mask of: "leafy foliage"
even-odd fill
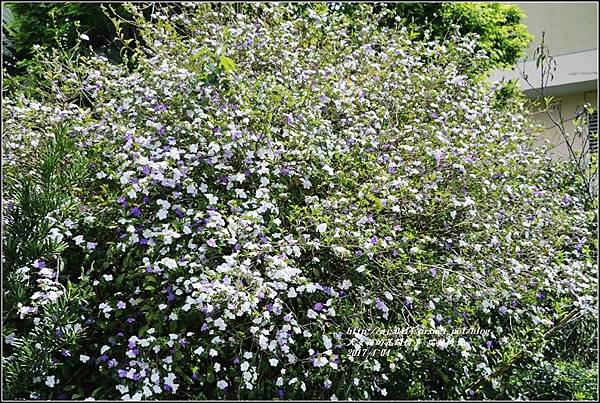
[[[395,3],[380,3],[375,7],[392,11],[381,21],[383,25],[394,26],[399,19],[410,24],[416,38],[422,38],[425,31],[430,31],[434,38],[443,39],[451,35],[456,27],[461,35],[477,34],[478,38],[476,42],[477,48],[485,51],[489,57],[485,63],[481,63],[477,67],[481,69],[502,68],[508,68],[514,65],[523,55],[533,37],[528,32],[526,27],[522,22],[525,15],[521,9],[515,5],[491,2],[399,2]],[[340,3],[338,7],[347,12],[352,13],[356,5]]]
[[[3,316],[9,348],[3,358],[12,375],[5,379],[10,398],[194,399],[331,398],[461,399],[494,397],[508,390],[517,373],[582,356],[581,351],[554,349],[556,356],[546,355],[549,348],[575,328],[578,340],[593,341],[596,301],[597,227],[588,204],[581,200],[563,167],[532,146],[538,129],[524,117],[523,102],[464,73],[465,59],[475,71],[490,63],[474,35],[452,35],[441,42],[425,32],[417,39],[406,26],[381,24],[391,13],[367,4],[356,5],[351,14],[337,12],[324,5],[212,5],[195,3],[157,6],[150,23],[140,5],[124,5],[141,37],[133,48],[132,65],[114,65],[106,57],[39,51],[39,87],[10,87],[3,116],[4,225],[11,239],[5,264],[7,291]],[[377,332],[414,329],[403,334],[405,344],[377,350]],[[52,323],[78,333],[61,346],[49,340]],[[43,358],[38,367],[31,360],[35,353]],[[477,330],[453,335],[453,329]]]
[[[589,367],[578,362],[559,362],[555,364],[544,362],[543,363],[529,366],[517,372],[516,376],[511,380],[507,392],[515,399],[546,400],[595,400],[597,396],[597,369]]]

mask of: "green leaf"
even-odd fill
[[[219,65],[227,72],[236,70],[236,66],[233,60],[227,56],[221,55],[219,58]]]

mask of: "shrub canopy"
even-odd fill
[[[226,5],[218,13],[201,4],[192,4],[173,14],[168,7],[156,7],[156,23],[147,24],[133,5],[129,10],[136,18],[146,47],[138,47],[134,69],[112,64],[102,57],[82,57],[64,64],[59,57],[38,55],[44,76],[34,100],[16,91],[6,97],[3,117],[4,231],[5,337],[5,389],[10,397],[134,399],[273,398],[459,398],[496,396],[504,378],[487,376],[520,360],[541,359],[546,339],[572,320],[596,312],[595,230],[590,213],[569,187],[558,165],[530,146],[538,130],[526,121],[520,101],[499,99],[500,89],[471,80],[463,68],[487,61],[473,36],[412,40],[404,26],[380,27],[387,14],[360,4],[353,17],[315,5],[298,14],[295,6],[256,4],[252,14],[239,14]],[[407,345],[371,346],[378,330],[412,329],[401,336]],[[370,355],[354,357],[355,345]],[[471,329],[472,333],[451,334],[454,329]]]
[[[121,22],[120,31],[124,40],[136,38],[135,24],[128,23],[129,14],[123,5],[94,3],[90,4],[83,3],[55,4],[50,3],[32,4],[15,2],[7,4],[13,19],[6,26],[6,35],[9,40],[3,57],[20,66],[27,66],[33,53],[34,46],[55,47],[60,45],[68,47],[78,46],[82,52],[90,48],[104,53],[114,60],[120,60],[117,48],[121,41],[115,41],[116,30],[111,21],[111,16],[118,15],[125,17]],[[522,56],[532,38],[522,20],[526,16],[517,5],[494,3],[477,3],[431,2],[429,3],[379,3],[374,7],[377,12],[383,9],[389,12],[389,16],[379,21],[381,26],[395,26],[397,16],[411,25],[411,35],[421,36],[424,31],[429,30],[436,39],[445,39],[457,26],[461,35],[477,34],[476,47],[486,51],[490,58],[478,67],[490,68],[508,68],[515,64]],[[330,10],[351,14],[361,7],[354,3],[328,3]],[[254,6],[241,3],[235,3],[236,10],[252,14]],[[144,14],[146,20],[152,21],[151,9],[147,8]],[[9,65],[11,72],[25,72],[20,67]],[[219,3],[213,3],[210,8],[218,11],[222,7]],[[294,10],[301,13],[306,6],[298,4]],[[81,33],[87,36],[88,40],[79,42]],[[106,15],[102,10],[108,8],[112,9],[110,15]]]

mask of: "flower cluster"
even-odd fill
[[[412,41],[406,28],[382,29],[369,5],[359,7],[354,18],[314,5],[297,14],[296,5],[253,5],[243,14],[226,5],[216,12],[206,4],[189,4],[175,12],[165,5],[156,12],[153,25],[140,21],[143,36],[135,68],[111,64],[103,56],[79,60],[76,66],[59,65],[51,101],[37,101],[15,93],[6,100],[4,162],[10,180],[36,158],[36,146],[49,141],[48,128],[65,124],[89,165],[74,207],[58,206],[43,218],[49,227],[46,237],[63,243],[64,268],[43,253],[13,269],[27,282],[24,303],[18,307],[14,339],[27,338],[26,330],[39,321],[42,304],[56,304],[67,283],[76,285],[85,273],[95,293],[82,308],[83,342],[66,353],[56,343],[51,366],[27,381],[36,386],[32,397],[155,399],[254,398],[460,398],[476,393],[470,387],[504,364],[506,352],[531,347],[570,310],[596,311],[593,233],[581,201],[564,186],[559,167],[530,146],[537,129],[527,121],[519,101],[495,108],[499,92],[462,74],[463,63],[479,63],[487,56],[474,51],[474,39],[454,37],[446,41]],[[373,337],[347,333],[352,327],[418,326],[432,328],[473,327],[490,331],[390,349],[387,355],[352,356],[353,345],[374,346]],[[68,94],[75,88],[81,103],[71,103]],[[17,202],[7,193],[3,209]]]

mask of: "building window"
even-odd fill
[[[598,150],[598,110],[596,107],[592,112],[588,114],[587,119],[588,117],[588,137],[589,149],[590,153],[596,153]]]

